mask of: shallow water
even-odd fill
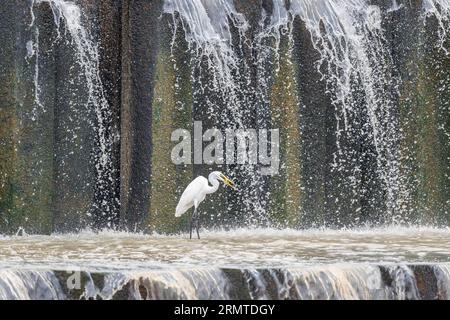
[[[305,231],[262,229],[245,229],[230,231],[207,231],[201,232],[202,239],[189,240],[186,234],[173,236],[132,234],[128,233],[108,232],[95,233],[91,232],[69,235],[0,237],[0,268],[56,270],[80,268],[91,271],[134,271],[175,267],[176,268],[204,267],[231,268],[291,268],[325,264],[360,263],[364,264],[443,263],[450,262],[450,230],[425,228],[390,228],[380,229],[339,231],[329,230],[311,230]]]

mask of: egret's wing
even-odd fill
[[[200,176],[195,179],[187,186],[182,195],[177,205],[176,210],[175,216],[178,217],[185,213],[189,209],[194,205],[194,199],[202,192],[206,183],[207,186],[207,179],[201,176]]]

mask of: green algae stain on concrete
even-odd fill
[[[17,127],[17,119],[14,113],[14,100],[10,93],[8,83],[2,78],[0,89],[0,104],[1,102],[0,109],[0,231],[3,232],[10,230],[11,221],[14,217],[14,199],[17,192],[16,185],[14,184],[15,166],[17,156],[17,152],[14,141],[14,133]]]
[[[279,69],[275,78],[270,97],[272,110],[272,127],[280,129],[280,170],[279,174],[271,178],[271,198],[270,214],[274,223],[281,227],[297,227],[299,223],[301,194],[300,186],[301,188],[300,151],[300,145],[301,139],[299,125],[299,103],[295,88],[297,88],[296,82],[296,70],[295,65],[292,61],[291,51],[287,40],[282,42],[279,65]]]
[[[449,128],[448,113],[450,101],[450,96],[448,92],[449,81],[445,71],[450,69],[450,57],[446,55],[442,48],[436,47],[435,32],[429,31],[436,29],[433,25],[436,21],[429,20],[424,30],[419,33],[417,48],[408,63],[407,67],[413,77],[405,83],[400,99],[400,114],[403,134],[402,157],[402,173],[407,179],[409,198],[403,205],[403,209],[416,223],[427,224],[437,224],[448,223],[449,186],[449,141],[448,136]]]
[[[29,233],[50,233],[52,229],[52,203],[53,177],[52,173],[53,155],[52,141],[53,133],[52,107],[40,105],[36,100],[36,86],[34,80],[37,60],[36,56],[39,52],[35,52],[33,56],[29,55],[24,39],[33,39],[33,29],[22,22],[30,19],[29,7],[24,3],[18,3],[17,7],[3,8],[0,14],[2,21],[0,38],[2,45],[0,68],[2,70],[0,80],[1,85],[0,92],[0,228],[2,232],[13,233],[22,228]],[[53,24],[53,18],[50,7],[46,5],[40,5],[36,10],[39,14],[36,19],[41,23]],[[43,52],[47,51],[47,44],[53,40],[52,33],[48,34],[42,31],[43,39],[40,44]],[[48,56],[45,52],[40,57],[41,64],[47,61]],[[41,75],[40,84],[48,79]],[[42,94],[43,102],[48,95]]]
[[[187,223],[188,215],[179,218],[175,218],[175,208],[184,189],[192,178],[192,165],[176,165],[172,162],[171,155],[172,149],[178,142],[171,142],[171,133],[177,129],[185,129],[190,131],[192,126],[192,101],[189,63],[185,47],[180,34],[176,34],[176,45],[170,48],[166,45],[172,42],[164,38],[172,35],[170,30],[166,28],[157,63],[153,107],[152,139],[153,143],[152,159],[151,210],[149,217],[149,227],[151,231],[167,233],[175,233],[181,231]]]

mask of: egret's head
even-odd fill
[[[218,171],[215,171],[211,173],[216,177],[217,180],[224,182],[224,184],[236,190],[236,188],[234,182],[229,178],[222,173]]]

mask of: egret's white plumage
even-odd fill
[[[192,219],[196,213],[197,209],[199,205],[205,198],[207,194],[213,193],[217,191],[219,187],[219,181],[223,181],[227,185],[235,189],[233,182],[219,171],[215,171],[209,174],[208,179],[202,176],[196,178],[187,186],[182,195],[176,208],[175,216],[179,217],[191,208],[194,207],[194,213],[191,219],[191,223],[190,232],[192,232]],[[196,217],[197,221],[197,235],[198,233],[198,217]],[[210,187],[209,182],[211,185]]]
[[[175,217],[179,217],[183,214],[194,205],[195,201],[198,204],[204,200],[206,193],[202,192],[205,186],[208,186],[208,182],[206,178],[202,176],[199,176],[192,181],[186,188],[183,193],[176,208]]]

